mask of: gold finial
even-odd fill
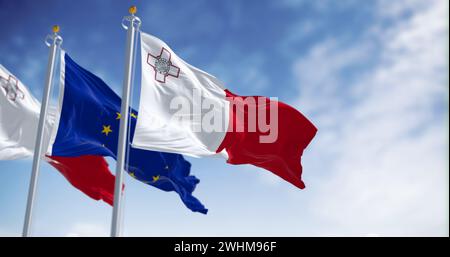
[[[52,28],[53,33],[58,33],[60,31],[60,27],[58,25],[54,25]]]
[[[133,7],[132,5],[129,9],[129,13],[132,15],[134,15],[137,11],[137,7],[133,5]]]

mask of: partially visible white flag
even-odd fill
[[[185,62],[174,53],[167,44],[154,36],[141,32],[141,50],[142,72],[141,94],[139,111],[139,115],[132,144],[138,148],[168,152],[173,152],[196,157],[215,155],[226,134],[228,126],[229,106],[222,82],[213,76]]]
[[[0,160],[11,160],[29,157],[33,155],[36,138],[40,109],[40,102],[32,96],[28,89],[12,74],[4,67],[0,63]],[[44,135],[44,150],[47,147],[51,131],[51,125],[54,119],[54,112],[49,110]]]

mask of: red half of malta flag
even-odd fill
[[[251,164],[268,170],[301,189],[306,188],[301,178],[302,171],[301,158],[303,152],[315,135],[317,131],[316,127],[305,117],[298,111],[292,107],[282,102],[277,101],[273,101],[266,97],[248,96],[244,97],[236,95],[226,90],[227,99],[231,102],[233,107],[230,111],[229,115],[230,125],[224,139],[216,152],[224,150],[228,153],[228,158],[227,162],[231,164]],[[261,142],[262,136],[268,136],[269,132],[256,127],[256,131],[249,131],[250,126],[246,123],[253,120],[249,117],[248,110],[268,109],[264,112],[266,114],[265,121],[271,122],[270,120],[271,106],[276,106],[278,115],[277,116],[278,126],[273,127],[278,131],[269,131],[276,134],[277,139],[272,142]],[[259,120],[260,116],[256,114],[256,124],[260,124]],[[249,106],[242,108],[240,107],[255,103],[255,107]],[[239,127],[244,128],[244,131],[239,131]],[[254,98],[249,102],[248,98]]]
[[[133,147],[166,152],[173,152],[196,157],[203,157],[219,154],[226,157],[229,164],[251,164],[268,170],[301,189],[305,187],[301,177],[302,172],[301,159],[302,154],[317,132],[316,127],[296,109],[284,103],[264,97],[252,96],[243,97],[232,93],[215,77],[187,63],[180,58],[162,40],[141,31],[141,58],[142,76],[139,114],[132,143]]]

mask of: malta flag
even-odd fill
[[[141,45],[142,77],[139,115],[132,144],[138,148],[179,153],[196,157],[210,156],[219,154],[225,157],[230,164],[251,164],[270,171],[301,189],[305,187],[301,177],[302,172],[301,159],[303,152],[317,132],[316,127],[296,109],[284,103],[262,96],[240,96],[233,93],[228,89],[215,77],[187,63],[180,58],[162,40],[141,31]]]
[[[31,157],[33,154],[39,117],[40,107],[40,102],[32,96],[26,87],[12,74],[4,67],[0,64],[0,160],[11,160]],[[51,130],[51,126],[55,117],[53,112],[49,110],[48,121],[45,125],[44,132],[44,141],[48,146]]]
[[[19,80],[4,67],[0,64],[0,160],[10,160],[28,158],[33,156],[37,130],[40,113],[40,103]],[[111,205],[113,204],[114,182],[115,178],[109,170],[108,165],[102,156],[59,157],[47,156],[41,156],[54,167],[74,186],[90,197],[96,200],[103,200]],[[56,111],[49,110],[44,131],[43,149],[49,149],[56,115]]]

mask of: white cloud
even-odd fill
[[[313,195],[307,210],[327,226],[318,229],[323,235],[364,235],[371,234],[384,235],[429,236],[448,235],[448,124],[442,112],[448,108],[448,22],[448,1],[427,1],[427,5],[419,1],[402,1],[386,12],[386,1],[379,1],[377,23],[356,41],[347,46],[337,40],[326,40],[312,48],[305,58],[298,61],[294,68],[301,90],[297,106],[309,116],[320,129],[308,151],[310,160],[306,180]],[[393,22],[388,28],[385,24],[386,18]],[[349,77],[349,67],[353,71]]]
[[[21,235],[12,232],[6,229],[4,229],[0,228],[0,237],[18,237]]]
[[[263,71],[262,67],[266,64],[267,60],[265,56],[259,52],[245,53],[229,44],[224,44],[219,51],[219,57],[216,59],[225,60],[220,63],[216,62],[210,65],[207,70],[214,74],[220,74],[220,79],[227,85],[232,85],[231,88],[235,88],[249,90],[247,93],[252,92],[261,92],[269,87],[269,79]],[[230,70],[230,66],[235,68]]]
[[[274,2],[275,6],[285,8],[301,8],[310,7],[314,10],[319,12],[323,12],[331,10],[341,9],[345,9],[349,7],[353,7],[356,3],[360,3],[356,0],[343,0],[339,1],[327,0],[314,1],[304,0],[280,0],[282,1],[278,1]],[[332,8],[329,7],[332,6]]]
[[[71,228],[66,234],[67,237],[90,237],[109,236],[106,228],[97,224],[83,223],[75,223]]]
[[[422,8],[429,6],[429,2],[425,0],[398,0],[394,1],[386,0],[378,0],[377,4],[378,6],[377,14],[381,17],[386,18],[398,18],[405,14],[409,12],[416,12]]]

